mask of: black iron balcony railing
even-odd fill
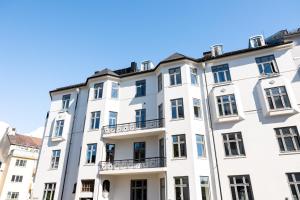
[[[123,160],[105,161],[101,161],[99,167],[100,167],[100,171],[110,170],[114,170],[133,169],[154,168],[165,167],[166,165],[166,161],[165,157],[153,157],[149,158],[145,158],[140,160],[128,159]]]
[[[103,134],[122,133],[138,130],[151,129],[164,127],[164,120],[163,118],[161,119],[156,119],[143,121],[127,123],[113,125],[103,126],[102,130]]]

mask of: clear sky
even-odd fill
[[[41,1],[25,0],[21,1],[5,0],[0,0],[0,121],[8,122],[20,132],[29,132],[43,125],[45,117],[50,105],[48,91],[55,88],[85,81],[86,77],[95,71],[107,67],[115,69],[129,66],[131,61],[140,62],[150,58],[155,64],[172,53],[179,52],[194,57],[200,57],[203,51],[207,51],[212,44],[223,43],[225,52],[247,47],[249,35],[262,34],[267,36],[282,29],[292,29],[300,27],[300,0],[251,0],[199,0],[195,1],[183,0],[111,0],[107,1],[101,0]]]

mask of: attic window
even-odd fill
[[[264,39],[262,35],[258,35],[260,36],[255,36],[250,38],[249,41],[249,48],[255,48],[260,47],[265,45],[265,43]]]

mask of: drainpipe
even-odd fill
[[[76,90],[76,101],[75,105],[74,114],[72,122],[72,126],[69,142],[68,151],[67,155],[66,166],[64,174],[63,183],[62,189],[61,200],[65,199],[63,198],[65,185],[66,177],[68,169],[68,165],[70,152],[72,142],[72,138],[74,126],[76,114],[78,101],[78,98],[80,90],[78,87]]]
[[[215,140],[214,135],[214,131],[213,127],[211,111],[210,106],[209,95],[207,81],[205,63],[203,63],[204,73],[205,80],[205,84],[207,96],[208,111],[209,115],[209,124],[211,128],[212,137],[213,141],[214,150],[216,166],[217,175],[219,187],[220,196],[221,200],[223,200],[222,193],[222,191],[220,177],[218,164],[218,160],[216,150]]]

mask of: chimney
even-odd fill
[[[218,44],[211,46],[211,53],[213,57],[215,57],[223,54],[223,45],[219,44]]]
[[[130,69],[131,72],[136,72],[137,70],[137,63],[135,62],[131,62]]]
[[[211,51],[205,51],[207,52],[203,52],[203,57],[206,58],[211,58],[212,56],[212,55]]]

